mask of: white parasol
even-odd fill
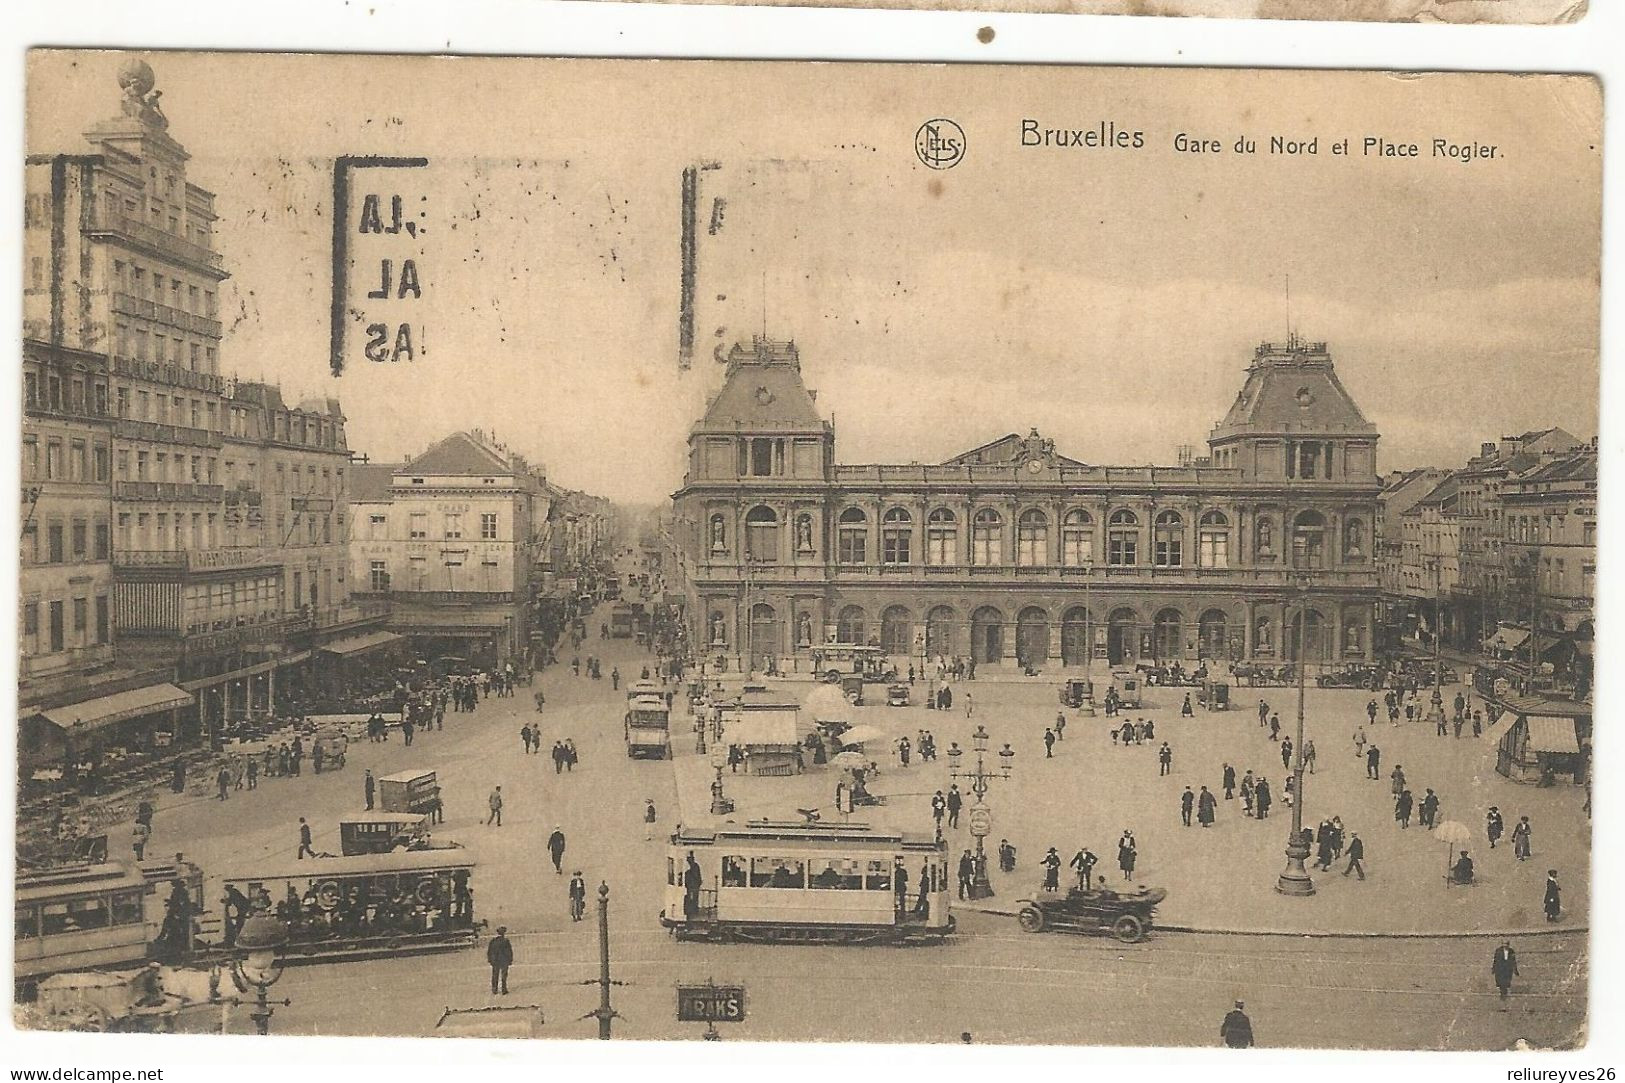
[[[816,722],[850,722],[852,717],[852,706],[837,684],[819,684],[809,695],[804,707],[810,717]]]
[[[1459,821],[1448,820],[1440,823],[1433,829],[1433,837],[1446,844],[1446,868],[1448,873],[1450,866],[1450,857],[1454,851],[1470,842],[1472,836],[1467,826]]]
[[[838,740],[845,745],[862,744],[867,742],[888,740],[887,735],[876,727],[872,725],[863,724],[854,727],[840,734]]]
[[[868,766],[869,758],[854,750],[849,749],[838,754],[831,759],[832,766],[843,769],[858,769]]]

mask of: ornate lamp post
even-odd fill
[[[1296,737],[1293,753],[1294,793],[1290,834],[1285,851],[1286,864],[1277,881],[1276,891],[1284,895],[1309,896],[1316,892],[1305,864],[1311,848],[1303,833],[1305,708],[1306,688],[1305,676],[1307,660],[1305,646],[1308,607],[1307,600],[1312,581],[1308,575],[1295,576],[1299,597],[1297,647],[1297,714]]]
[[[1434,687],[1426,720],[1436,726],[1443,721],[1442,670],[1441,648],[1442,632],[1442,547],[1440,552],[1434,554],[1432,558],[1435,584],[1434,598],[1435,602],[1435,617],[1433,633],[1434,645],[1433,655],[1434,667]]]
[[[257,993],[252,1014],[259,1035],[269,1034],[269,1022],[273,1013],[267,994],[270,987],[280,979],[284,968],[283,951],[288,939],[287,928],[271,914],[261,912],[250,916],[244,923],[234,943],[240,954],[231,961],[240,988],[253,987]],[[283,1006],[292,1003],[284,999]]]
[[[970,830],[975,840],[975,872],[970,891],[971,899],[984,899],[995,895],[988,877],[984,841],[991,832],[991,811],[984,801],[991,781],[997,779],[1009,780],[1015,753],[1006,742],[998,752],[999,766],[996,772],[986,766],[985,757],[989,744],[989,736],[983,725],[979,724],[971,736],[977,763],[972,770],[962,766],[963,751],[952,743],[948,753],[951,779],[968,779],[975,802],[969,813]]]

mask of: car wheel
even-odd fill
[[[1131,914],[1123,914],[1115,920],[1112,927],[1113,935],[1118,939],[1126,943],[1133,943],[1138,941],[1144,936],[1144,923],[1138,916]]]
[[[1023,931],[1030,933],[1036,933],[1042,931],[1045,924],[1044,914],[1040,909],[1034,906],[1025,906],[1018,913],[1018,923]]]

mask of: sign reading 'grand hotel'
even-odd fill
[[[822,642],[877,643],[897,659],[965,655],[984,664],[1083,665],[1091,641],[1096,659],[1116,664],[1155,660],[1277,660],[1297,657],[1301,611],[1306,656],[1329,661],[1366,658],[1372,648],[1379,584],[1372,537],[1381,485],[1376,469],[1377,434],[1338,379],[1325,345],[1294,340],[1258,346],[1234,405],[1209,435],[1209,456],[1174,467],[1089,465],[1057,454],[1049,438],[1011,435],[936,465],[837,465],[833,434],[804,383],[795,344],[759,339],[731,350],[725,383],[690,434],[688,476],[675,497],[676,532],[684,554],[688,608],[702,652],[765,665],[770,657],[795,665]]]

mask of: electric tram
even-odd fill
[[[717,941],[841,943],[915,943],[941,940],[956,928],[949,910],[950,867],[946,843],[930,835],[892,831],[857,823],[834,824],[755,821],[744,825],[724,824],[712,828],[680,827],[671,837],[662,923],[677,939]]]

